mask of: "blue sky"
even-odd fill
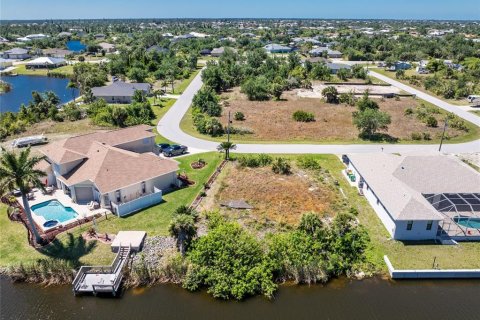
[[[357,18],[361,19],[376,18],[403,19],[435,19],[480,20],[480,0],[405,0],[401,1],[377,0],[266,0],[202,0],[198,1],[188,0],[75,0],[0,0],[0,19],[23,19],[118,18],[226,18],[255,17],[276,18],[282,17],[301,18]]]

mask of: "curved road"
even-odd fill
[[[311,153],[328,154],[361,153],[384,152],[392,153],[421,152],[434,152],[438,151],[438,145],[366,144],[341,145],[319,144],[237,144],[236,152],[242,153],[303,154]],[[202,86],[201,73],[200,71],[188,87],[175,103],[159,122],[157,126],[157,130],[161,135],[170,140],[188,146],[190,153],[196,153],[217,150],[218,142],[210,141],[194,137],[181,130],[180,125],[181,120],[190,107],[194,95]],[[371,71],[372,75],[382,80],[398,87],[405,91],[415,93],[419,97],[444,109],[452,112],[480,127],[480,118],[438,99],[400,83]],[[480,152],[480,139],[472,142],[457,144],[445,144],[442,148],[442,152],[451,153],[465,153]]]

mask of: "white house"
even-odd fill
[[[364,195],[379,217],[392,238],[399,240],[431,240],[445,238],[459,240],[480,239],[480,234],[474,223],[480,223],[480,174],[470,167],[453,156],[439,155],[399,155],[380,153],[378,154],[348,154],[347,175],[353,176],[360,193]]]
[[[39,150],[47,157],[47,162],[42,164],[41,168],[46,174],[46,184],[55,186],[60,189],[76,203],[88,203],[95,200],[103,208],[111,209],[115,213],[121,216],[136,211],[153,204],[161,202],[162,194],[177,184],[177,178],[178,162],[158,157],[154,134],[151,127],[143,125],[123,129],[82,135],[53,142]]]
[[[64,58],[44,57],[40,57],[26,63],[26,68],[30,69],[37,68],[55,68],[66,65],[66,61]]]

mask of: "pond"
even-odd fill
[[[3,277],[0,281],[1,292],[0,307],[2,319],[126,319],[233,319],[386,319],[390,320],[403,319],[457,319],[468,320],[479,319],[480,311],[480,281],[468,280],[463,281],[449,280],[408,281],[394,282],[377,278],[360,281],[353,281],[342,279],[331,281],[327,286],[282,286],[279,290],[276,298],[270,301],[262,297],[257,297],[241,302],[215,300],[205,293],[191,293],[177,286],[171,285],[160,285],[145,289],[129,290],[120,298],[84,296],[74,298],[70,286],[56,286],[44,287],[27,284],[13,284]]]
[[[8,93],[0,94],[0,112],[6,112],[8,111],[17,112],[23,102],[26,106],[32,98],[32,91],[44,92],[49,91],[53,91],[60,99],[61,103],[65,103],[72,100],[72,90],[67,88],[67,85],[70,79],[64,78],[58,78],[43,76],[35,76],[20,75],[16,76],[2,76],[0,79],[10,84],[11,84],[11,89]],[[78,97],[78,90],[74,88],[75,97]]]
[[[66,45],[68,50],[75,52],[81,52],[85,50],[87,46],[80,41],[78,40],[69,40],[71,41],[67,41]]]

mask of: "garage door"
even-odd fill
[[[93,188],[89,187],[75,187],[75,191],[76,199],[77,203],[87,203],[93,200],[94,199],[93,194]]]

